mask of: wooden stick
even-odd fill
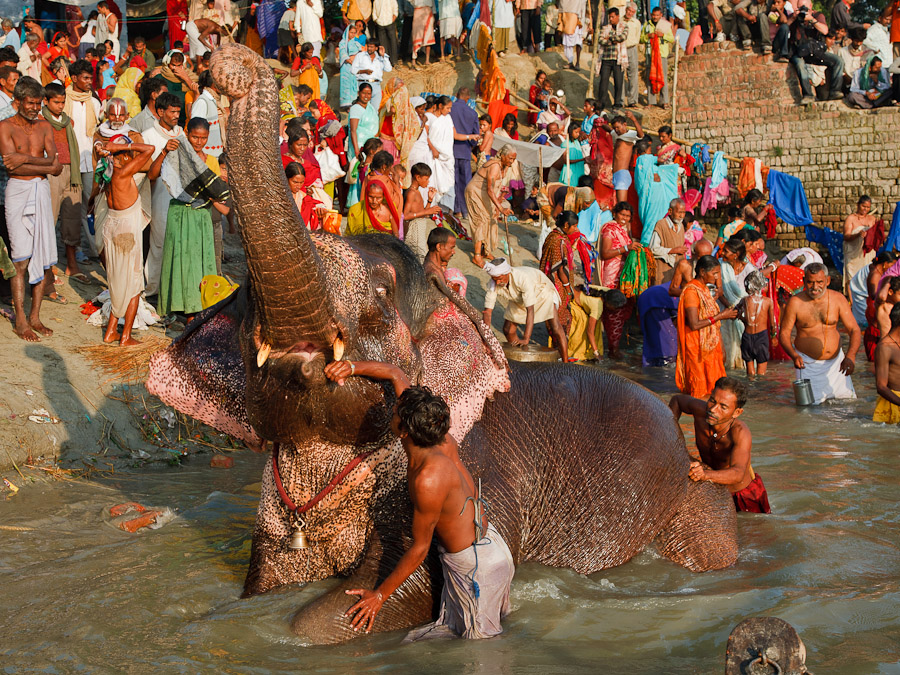
[[[515,107],[517,111],[529,113],[527,112],[533,112],[532,110],[525,108],[519,107]],[[488,102],[480,100],[476,102],[486,107],[489,105]]]
[[[674,133],[676,122],[677,93],[678,77],[679,51],[679,43],[676,36],[675,46],[675,60],[673,81],[672,104],[672,118],[671,125]]]
[[[541,109],[536,106],[529,101],[526,100],[516,94],[511,90],[509,90],[509,95],[529,107],[528,112],[536,112],[540,113]]]

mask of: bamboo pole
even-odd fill
[[[594,79],[597,68],[597,63],[599,48],[599,35],[601,27],[601,21],[605,14],[602,0],[598,4],[593,36],[591,69],[590,70],[588,86],[586,97],[592,97],[594,89]],[[600,102],[601,106],[604,104]]]
[[[511,90],[509,90],[509,95],[524,104],[529,108],[528,112],[541,112],[541,109],[525,99],[524,99],[516,94]]]
[[[532,110],[527,108],[517,107],[516,108],[517,111],[529,113],[530,112],[535,112]],[[489,105],[487,101],[478,100],[477,103],[480,104],[485,107]]]
[[[675,50],[675,60],[673,80],[672,101],[672,115],[671,126],[674,132],[676,125],[677,92],[678,80],[679,48],[680,46],[677,37],[674,44]]]

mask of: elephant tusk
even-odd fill
[[[334,340],[333,346],[333,352],[334,360],[338,361],[342,360],[344,353],[344,344],[341,338],[339,337]]]
[[[267,343],[262,343],[258,351],[257,356],[257,364],[260,368],[264,365],[268,358],[271,350],[271,346]]]

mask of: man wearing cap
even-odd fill
[[[553,283],[540,269],[529,267],[512,267],[505,258],[498,258],[484,264],[483,270],[491,277],[485,297],[484,322],[490,327],[492,311],[498,296],[508,301],[504,317],[503,332],[509,344],[516,346],[525,346],[529,344],[535,323],[544,322],[564,362],[568,362],[568,347],[567,338],[558,319],[557,309],[562,302]],[[519,338],[517,325],[524,324],[523,336]]]

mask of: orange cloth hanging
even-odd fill
[[[760,178],[758,182],[756,172],[758,160],[754,158],[746,157],[741,162],[741,167],[737,185],[738,191],[742,200],[751,189],[758,189],[762,192],[766,192],[767,176],[769,169],[766,165],[759,164],[760,174]]]
[[[649,74],[649,82],[651,91],[654,95],[659,93],[665,85],[665,81],[666,73],[663,72],[662,61],[660,50],[660,38],[655,32],[650,35],[651,59]]]

